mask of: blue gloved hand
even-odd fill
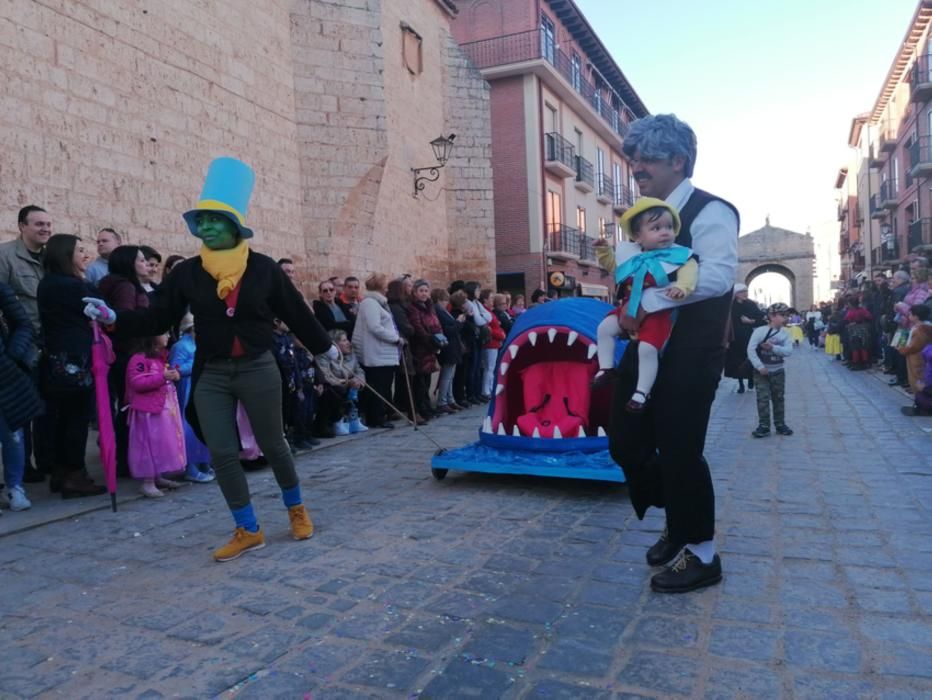
[[[85,316],[94,321],[97,321],[106,325],[111,325],[115,323],[117,319],[116,314],[103,300],[93,297],[85,297],[81,299],[86,304],[83,311]]]

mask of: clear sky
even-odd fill
[[[759,229],[769,213],[772,225],[801,232],[811,229],[821,253],[819,286],[827,285],[829,251],[837,251],[836,191],[832,188],[838,169],[849,162],[847,139],[853,116],[871,110],[917,6],[917,0],[669,0],[662,2],[619,0],[575,0],[651,113],[673,112],[693,126],[700,144],[694,182],[734,202],[741,212],[743,233]]]

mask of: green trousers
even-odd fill
[[[755,373],[756,380],[757,406],[759,421],[759,426],[768,430],[770,429],[770,408],[772,402],[773,410],[773,420],[775,428],[785,425],[784,409],[785,395],[785,370],[767,375]]]
[[[272,467],[277,482],[283,490],[296,486],[299,481],[295,469],[293,457],[284,436],[282,413],[281,377],[273,355],[269,351],[255,359],[242,358],[207,362],[195,386],[193,399],[204,438],[209,451],[219,486],[230,509],[237,510],[250,504],[250,495],[246,477],[239,460],[240,445],[236,422],[237,403],[242,402],[259,447]]]

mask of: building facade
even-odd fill
[[[842,278],[848,281],[860,273],[889,270],[905,264],[915,255],[928,255],[932,248],[932,197],[930,191],[932,172],[932,44],[929,40],[932,0],[921,0],[871,111],[853,119],[849,140],[855,156],[843,179],[840,173],[836,183],[839,187],[840,250],[842,257]]]
[[[6,2],[0,9],[0,71],[5,87],[0,102],[3,239],[16,235],[16,209],[28,203],[48,208],[56,232],[73,232],[90,239],[104,225],[122,231],[130,243],[148,243],[164,253],[195,254],[199,244],[187,231],[179,214],[196,203],[208,162],[219,155],[236,156],[252,165],[258,178],[247,221],[258,233],[250,244],[273,257],[293,257],[306,290],[316,291],[316,280],[333,275],[410,272],[443,283],[461,276],[494,283],[494,246],[489,88],[452,40],[450,24],[458,9],[452,0],[369,0],[365,3],[334,3],[315,0],[243,0],[191,2],[174,0],[145,4],[115,0],[89,0],[79,3]],[[454,151],[437,179],[415,200],[412,168],[437,165],[429,141],[456,133]]]
[[[600,237],[616,241],[616,218],[634,199],[636,188],[621,150],[628,124],[648,111],[572,0],[468,0],[458,3],[460,12],[451,29],[461,48],[491,86],[492,150],[495,204],[497,287],[527,294],[536,289],[555,290],[561,295],[609,297],[613,280],[596,262],[594,244]]]

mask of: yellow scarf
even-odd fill
[[[217,287],[218,298],[224,299],[234,289],[241,279],[245,271],[249,252],[246,240],[242,240],[234,248],[223,250],[213,250],[202,245],[200,253],[203,269],[218,282]]]

